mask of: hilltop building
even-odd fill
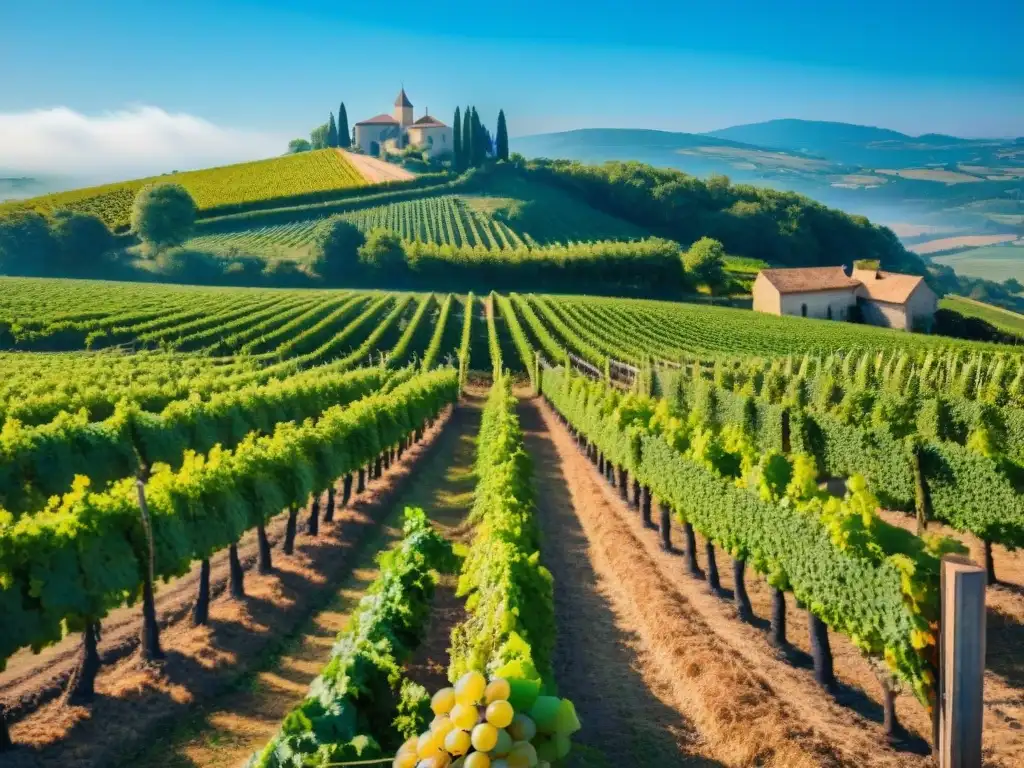
[[[937,307],[937,296],[920,276],[901,274],[872,269],[854,269],[849,276],[842,266],[762,270],[754,281],[753,292],[753,310],[779,315],[788,315],[827,319],[848,320],[859,315],[864,323],[904,330],[927,329],[931,327]]]
[[[414,120],[413,107],[403,87],[395,101],[393,114],[384,113],[355,123],[353,131],[353,143],[368,155],[379,156],[383,151],[398,152],[408,146],[420,148],[435,157],[453,150],[452,128],[426,113],[420,118]]]

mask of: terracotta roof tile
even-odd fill
[[[890,303],[901,304],[905,303],[913,292],[924,281],[921,276],[870,270],[855,270],[853,272],[853,278],[859,281],[861,285],[858,293],[868,299]]]
[[[414,122],[413,126],[430,127],[447,127],[444,123],[429,115],[425,115]]]
[[[781,294],[847,289],[852,289],[860,286],[859,282],[847,276],[841,266],[819,267],[780,269],[765,269],[760,272]]]
[[[378,124],[398,124],[398,121],[391,115],[384,113],[368,119],[355,123],[355,125]]]

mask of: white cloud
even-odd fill
[[[113,180],[264,158],[285,152],[288,138],[276,134],[222,127],[188,114],[171,114],[157,107],[139,106],[92,116],[61,107],[17,113],[0,113],[0,169],[26,174],[52,174],[64,176],[89,176],[98,179]]]

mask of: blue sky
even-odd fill
[[[645,127],[694,132],[780,117],[838,120],[883,126],[911,133],[940,132],[969,136],[1024,134],[1024,3],[1013,0],[907,2],[903,0],[732,2],[607,1],[407,2],[350,5],[343,0],[278,3],[251,1],[142,0],[0,2],[0,116],[62,106],[87,116],[144,105],[197,117],[214,124],[279,137],[304,135],[344,99],[351,121],[389,110],[403,80],[419,116],[425,106],[445,120],[457,104],[475,103],[489,123],[503,106],[513,136],[580,127]]]

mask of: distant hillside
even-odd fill
[[[55,185],[45,180],[32,177],[16,176],[7,176],[0,170],[0,202],[21,199],[48,193],[55,189]]]
[[[811,157],[803,153],[770,149],[746,143],[699,134],[640,129],[582,129],[571,131],[522,137],[510,141],[511,150],[532,158],[569,159],[587,163],[601,163],[609,161],[635,161],[659,167],[674,168],[696,176],[725,175],[738,182],[808,193],[822,184],[823,174],[839,174],[845,170],[827,161]]]
[[[578,149],[588,147],[598,150],[626,147],[631,148],[644,146],[661,149],[678,149],[699,146],[718,146],[741,147],[756,149],[739,141],[710,137],[706,135],[648,129],[622,129],[590,128],[521,137],[510,140],[514,144],[532,152],[547,148],[555,151],[566,148]]]
[[[798,168],[807,164],[810,159],[800,154],[767,149],[742,142],[698,134],[644,129],[613,129],[593,128],[515,138],[510,141],[511,150],[532,158],[570,159],[595,163],[613,160],[636,161],[664,167],[674,167],[696,175],[727,173],[745,180],[752,173],[756,176],[759,169],[785,167]],[[811,165],[825,165],[811,161]]]
[[[824,203],[905,230],[916,227],[959,234],[978,234],[1005,230],[1021,223],[1019,200],[1024,199],[1024,143],[998,140],[975,140],[932,134],[914,137],[892,130],[847,124],[799,120],[777,120],[700,134],[636,129],[587,129],[523,137],[511,140],[511,149],[530,158],[563,158],[582,162],[637,161],[660,167],[677,169],[702,178],[715,174],[726,175],[735,182],[804,194]]]
[[[932,164],[964,163],[968,162],[985,164],[997,159],[995,150],[1008,146],[1010,142],[997,139],[966,139],[938,134],[927,134],[915,137],[889,129],[835,122],[788,119],[780,119],[736,126],[709,132],[706,136],[825,157],[839,163],[877,168],[907,168]]]

